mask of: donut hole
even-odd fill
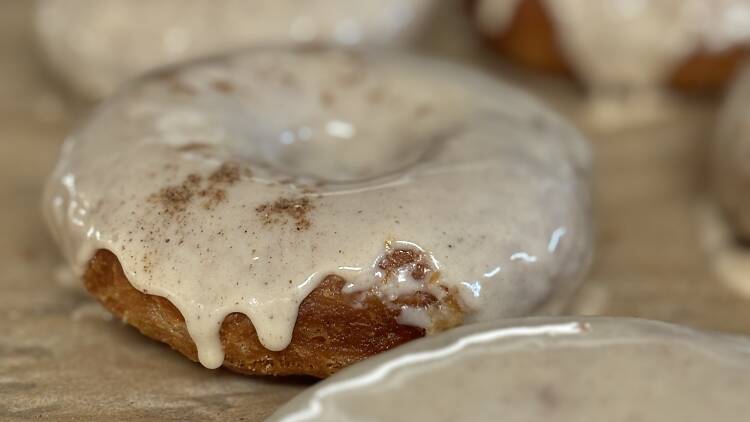
[[[395,173],[416,163],[426,152],[435,141],[440,138],[439,133],[424,133],[400,122],[384,122],[379,127],[368,122],[358,122],[340,118],[332,118],[319,124],[302,125],[295,129],[285,129],[279,134],[277,142],[268,142],[264,151],[267,162],[281,171],[299,177],[310,178],[326,182],[362,182]],[[373,118],[383,117],[382,114]]]
[[[386,176],[412,166],[440,142],[455,124],[440,114],[442,110],[432,101],[396,97],[383,104],[375,104],[355,91],[343,94],[349,97],[340,101],[344,104],[332,110],[320,108],[308,115],[280,125],[263,142],[263,156],[266,162],[278,170],[294,176],[336,183],[360,182]]]
[[[392,174],[415,164],[457,126],[465,113],[460,106],[458,88],[442,86],[415,63],[413,71],[404,71],[404,63],[370,62],[355,53],[339,50],[333,50],[308,54],[304,51],[288,52],[270,50],[247,56],[232,63],[224,77],[235,88],[229,97],[238,105],[233,122],[227,122],[227,127],[240,125],[242,134],[234,143],[234,150],[249,159],[261,159],[267,165],[283,174],[325,182],[340,183],[360,182]],[[217,96],[224,98],[228,95],[218,91]]]

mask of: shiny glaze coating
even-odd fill
[[[373,291],[386,304],[403,295],[425,290],[438,298],[447,292],[459,296],[468,322],[554,311],[577,284],[591,256],[588,184],[589,159],[587,145],[573,129],[525,95],[464,68],[394,53],[356,53],[323,49],[278,50],[264,49],[226,56],[160,72],[132,84],[101,106],[67,142],[45,193],[46,212],[51,229],[73,267],[81,274],[96,251],[105,248],[117,256],[129,281],[141,292],[166,297],[182,313],[203,365],[216,368],[224,360],[218,333],[223,318],[234,312],[249,316],[263,346],[278,351],[289,345],[300,302],[329,274],[348,280],[344,292]],[[430,317],[406,306],[400,316],[401,323],[430,328]]]

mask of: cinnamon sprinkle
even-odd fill
[[[199,175],[189,174],[181,184],[164,187],[159,191],[149,197],[149,201],[157,203],[161,205],[163,212],[171,216],[184,212],[196,197],[204,198],[203,207],[209,210],[226,201],[227,197],[226,189],[240,180],[242,171],[237,163],[224,163],[205,179]],[[251,172],[246,168],[243,173],[250,177]]]
[[[240,180],[240,166],[235,163],[224,163],[215,172],[210,175],[208,179],[211,183],[216,184],[226,184],[231,186],[235,183]]]
[[[256,207],[256,212],[261,219],[264,225],[274,225],[272,224],[282,225],[286,224],[290,219],[294,221],[295,227],[297,231],[308,230],[311,226],[311,222],[309,218],[309,214],[315,207],[307,196],[299,198],[281,198],[271,203],[267,203]]]
[[[174,215],[185,211],[195,195],[195,191],[202,181],[201,177],[192,173],[180,185],[167,186],[149,197],[149,202],[155,202],[161,205],[164,212],[169,215]]]

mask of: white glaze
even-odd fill
[[[700,50],[719,51],[750,42],[750,0],[541,0],[556,27],[561,46],[575,70],[594,90],[618,92],[627,89],[647,89],[656,87],[668,78],[681,61]],[[476,13],[477,22],[486,34],[499,34],[510,23],[521,0],[479,0]]]
[[[373,288],[386,301],[396,289],[388,282],[381,284],[375,265],[387,247],[423,250],[439,275],[438,284],[458,292],[469,322],[551,310],[573,289],[590,259],[588,184],[589,161],[587,145],[573,129],[524,94],[465,69],[403,55],[376,53],[362,55],[323,50],[280,51],[257,50],[198,63],[138,81],[101,106],[66,143],[44,198],[49,225],[71,264],[81,274],[95,251],[104,247],[117,255],[129,280],[138,290],[166,297],[183,313],[203,364],[214,368],[224,361],[217,331],[225,315],[236,311],[249,315],[264,346],[276,351],[288,346],[300,303],[327,274],[338,274],[350,282],[349,291]],[[232,160],[253,171],[225,189],[227,199],[207,209],[197,196],[171,217],[152,197],[166,187],[181,184],[191,174],[200,175],[204,189],[209,174]],[[308,228],[283,215],[271,225],[257,207],[281,199],[309,200]],[[408,311],[400,320],[423,326],[424,317]],[[197,141],[209,146],[185,151],[179,149]]]
[[[630,319],[580,318],[530,319],[463,327],[441,335],[419,340],[350,367],[302,393],[270,417],[268,422],[335,421],[376,421],[407,420],[417,422],[452,421],[495,421],[514,422],[549,421],[564,422],[597,421],[619,422],[634,421],[652,422],[745,421],[750,410],[750,341],[701,332],[660,322]]]
[[[436,0],[371,0],[354,2],[346,0],[152,0],[144,1],[121,0],[38,0],[36,24],[41,46],[50,62],[77,90],[88,96],[96,98],[109,94],[124,81],[148,69],[182,60],[257,44],[299,42],[333,42],[345,44],[401,44],[414,37],[434,6]]]

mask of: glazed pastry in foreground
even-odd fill
[[[49,63],[80,93],[91,98],[101,98],[111,93],[123,82],[145,71],[167,64],[248,46],[291,43],[332,42],[345,45],[364,44],[402,44],[414,38],[433,9],[436,0],[314,0],[310,1],[276,0],[157,0],[142,1],[122,0],[37,0],[36,26],[41,47]]]
[[[687,90],[716,90],[728,82],[738,65],[747,55],[747,48],[750,41],[750,1],[745,0],[508,0],[474,0],[473,14],[480,30],[497,50],[511,59],[534,68],[575,76],[596,92],[613,93],[657,88],[668,84]]]
[[[750,121],[747,115],[747,110],[750,103],[750,69],[745,69],[732,88],[720,114],[716,138],[714,142],[713,161],[714,186],[717,198],[724,211],[726,216],[738,235],[745,239],[750,239]]]
[[[634,319],[580,318],[527,319],[465,327],[431,338],[417,341],[347,369],[305,391],[276,412],[267,420],[279,422],[377,420],[399,420],[406,413],[413,422],[452,421],[554,421],[559,422],[604,421],[682,422],[697,421],[738,422],[747,420],[750,409],[750,340],[701,332],[665,323]]]
[[[50,227],[74,269],[85,278],[86,287],[114,313],[146,334],[213,368],[222,365],[244,373],[327,375],[342,367],[412,339],[464,323],[556,311],[577,284],[588,263],[591,246],[588,190],[589,148],[575,130],[526,95],[468,69],[394,53],[361,53],[311,48],[295,50],[260,49],[168,69],[139,80],[102,105],[65,144],[60,161],[49,182],[44,200]]]

